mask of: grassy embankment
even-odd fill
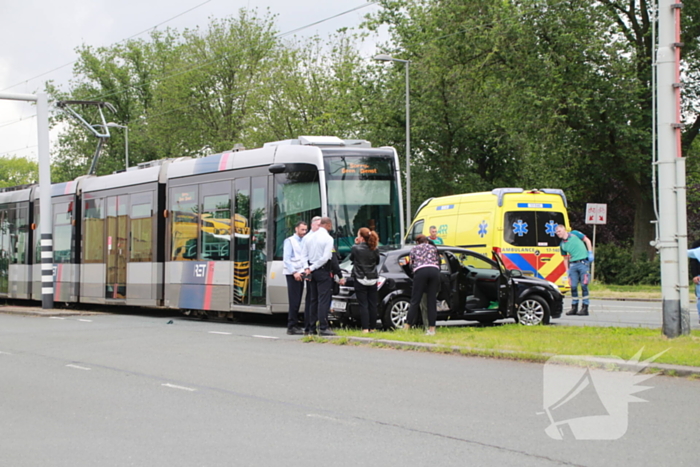
[[[435,351],[453,351],[452,347],[458,347],[463,354],[478,355],[534,361],[544,361],[553,355],[573,355],[614,356],[629,360],[643,347],[640,362],[666,350],[655,362],[700,367],[700,331],[693,331],[690,335],[672,339],[666,338],[659,329],[602,327],[558,326],[526,327],[514,324],[507,324],[502,326],[482,327],[469,326],[463,327],[439,327],[436,336],[426,336],[419,330],[372,333],[371,338],[376,339],[437,344]],[[661,299],[661,292],[659,286],[612,286],[595,284],[590,291],[593,298]],[[339,336],[368,337],[358,330],[339,330]],[[696,320],[695,306],[691,305],[691,319]],[[348,343],[346,339],[338,339],[337,343]]]

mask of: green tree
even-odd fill
[[[16,156],[10,157],[0,157],[0,188],[11,187],[20,185],[33,184],[38,182],[38,167],[37,163],[22,157]]]
[[[413,121],[416,164],[426,163],[423,172],[430,175],[415,181],[423,188],[420,194],[465,191],[496,186],[560,187],[569,194],[574,221],[580,221],[584,202],[607,202],[618,223],[612,230],[618,241],[633,237],[635,255],[651,254],[653,207],[651,193],[651,6],[647,1],[535,0],[496,2],[480,0],[383,0],[384,9],[369,25],[388,24],[393,42],[391,52],[412,61],[412,108],[418,107]],[[693,42],[686,55],[688,65],[697,45],[694,6],[684,27],[685,43]],[[392,87],[400,90],[402,86],[397,72]],[[692,83],[695,77],[689,72],[685,78]]]

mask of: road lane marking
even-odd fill
[[[84,367],[77,365],[72,364],[68,364],[65,366],[72,368],[88,371],[92,370],[91,369],[91,368]]]
[[[177,389],[193,392],[197,390],[194,388],[190,388],[182,386],[170,384],[171,383],[163,383],[162,386]]]
[[[11,355],[12,355],[12,354],[8,352],[0,351],[0,354]]]
[[[210,331],[208,332],[211,334],[228,335],[232,335],[232,333],[228,332]]]
[[[318,414],[307,414],[307,417],[330,421],[347,425],[355,425],[357,424],[350,420],[346,420],[329,416]]]
[[[85,322],[92,322],[92,320],[84,319],[78,319],[78,321]]]
[[[58,317],[52,316],[48,318],[53,319],[64,320],[66,319],[62,317]]]
[[[253,335],[252,337],[260,338],[265,339],[278,339],[280,338],[272,336],[258,335]]]

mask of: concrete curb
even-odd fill
[[[39,307],[4,306],[0,306],[0,313],[15,315],[42,316],[43,317],[62,317],[71,316],[92,315],[101,314],[102,312],[93,311],[75,310],[53,309],[43,309]]]
[[[468,356],[485,356],[491,358],[511,358],[517,355],[527,354],[545,360],[558,355],[545,353],[531,353],[508,350],[501,350],[439,345],[441,344],[409,342],[384,339],[376,339],[365,337],[331,336],[323,339],[341,340],[342,339],[367,345],[378,344],[400,349],[436,351],[449,350],[453,353]],[[673,376],[700,376],[700,367],[655,363],[639,363],[627,362],[599,357],[582,357],[571,358],[561,364],[582,365],[609,369],[613,371],[627,371],[637,373],[656,373]]]

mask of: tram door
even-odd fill
[[[7,217],[8,217],[8,210],[0,210],[0,293],[4,294],[8,293],[9,275],[10,249],[11,248],[10,227]]]
[[[127,227],[128,201],[129,195],[121,195],[117,196],[106,197],[107,226],[107,250],[106,273],[105,298],[110,299],[125,299],[127,294],[126,287],[126,277],[128,248]]]
[[[245,178],[235,179],[234,246],[234,271],[233,304],[266,305],[266,285],[267,263],[266,251],[267,231],[267,177]]]

